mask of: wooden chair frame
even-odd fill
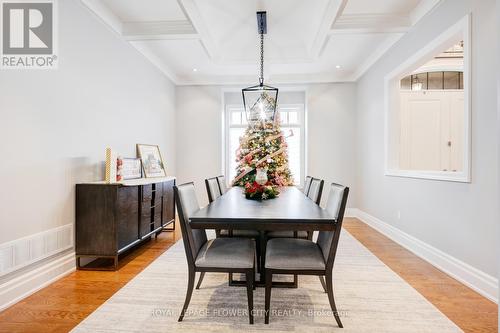
[[[186,254],[188,266],[188,285],[184,304],[180,315],[178,321],[182,321],[186,312],[191,299],[194,285],[196,272],[200,272],[200,279],[197,288],[201,282],[205,273],[210,272],[242,273],[246,275],[246,282],[248,302],[249,318],[249,323],[253,324],[254,320],[253,315],[253,295],[255,272],[255,261],[251,269],[231,268],[209,267],[197,267],[195,264],[196,255],[193,253],[190,245],[192,236],[186,227],[189,222],[184,220],[184,214],[178,191],[178,185],[174,187],[174,195],[177,206],[184,246]],[[192,182],[180,185],[181,186],[190,184],[194,185]]]
[[[325,264],[325,270],[299,270],[277,269],[271,269],[265,268],[266,281],[265,282],[265,324],[269,324],[270,304],[272,284],[272,279],[273,275],[278,274],[309,275],[314,275],[319,276],[321,284],[327,293],[330,305],[336,321],[339,327],[342,328],[343,326],[335,304],[333,289],[333,268],[342,226],[349,191],[349,187],[344,187],[343,195],[335,227],[334,234],[327,259]],[[338,184],[332,183],[336,186],[343,186]]]

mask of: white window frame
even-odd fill
[[[300,179],[294,178],[295,184],[302,187],[306,174],[306,118],[306,104],[283,104],[278,106],[278,109],[285,108],[296,108],[299,114],[299,122],[296,124],[281,124],[281,127],[292,128],[300,128],[301,133],[300,162],[301,175]],[[232,181],[229,174],[231,161],[229,159],[230,154],[229,147],[229,128],[246,128],[247,124],[237,125],[231,124],[231,118],[230,111],[236,109],[241,109],[244,113],[243,104],[227,104],[223,103],[223,145],[224,149],[223,158],[224,172],[225,178],[228,183]],[[224,92],[234,92],[231,90],[227,90]]]
[[[423,48],[417,52],[385,77],[385,176],[391,176],[462,182],[471,182],[471,176],[471,71],[471,18],[469,14],[456,23]],[[399,119],[400,101],[399,97],[400,87],[400,80],[414,71],[448,47],[459,37],[463,38],[464,44],[464,61],[463,76],[464,98],[464,128],[463,157],[464,161],[462,171],[457,172],[445,171],[405,170],[399,168],[399,152],[400,128]]]
[[[306,140],[305,125],[305,104],[282,104],[278,106],[278,110],[289,108],[292,108],[298,111],[299,122],[295,124],[280,124],[282,131],[284,127],[289,128],[296,129],[300,129],[301,134],[300,151],[300,166],[301,176],[297,177],[292,175],[294,178],[295,184],[299,186],[303,186],[303,182],[306,176],[306,172],[305,168],[306,164],[306,157],[305,144]],[[289,133],[284,132],[285,136]]]

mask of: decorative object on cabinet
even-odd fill
[[[137,153],[139,158],[141,159],[145,177],[147,178],[158,177],[165,177],[166,173],[164,163],[161,155],[160,150],[158,145],[137,144]]]
[[[123,173],[123,158],[120,156],[118,156],[117,159],[117,168],[116,181],[118,181],[118,182],[123,180],[122,171]]]
[[[173,188],[175,184],[175,177],[162,177],[164,178],[125,180],[119,183],[111,184],[104,182],[85,183],[76,185],[76,203],[75,246],[77,265],[77,269],[104,270],[110,270],[109,266],[96,265],[107,259],[113,259],[112,269],[117,269],[119,255],[144,241],[156,236],[164,230],[175,230],[175,208]],[[81,258],[92,259],[101,259],[88,263],[82,263]],[[164,228],[172,224],[170,229]]]
[[[142,168],[141,159],[139,158],[123,158],[122,161],[122,179],[125,180],[135,179],[142,178]]]
[[[105,182],[109,184],[111,183],[115,183],[116,182],[117,172],[117,162],[116,153],[109,147],[107,147],[105,153],[106,157],[105,162]]]

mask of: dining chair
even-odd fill
[[[226,183],[225,180],[225,176],[221,175],[216,177],[219,185],[219,187],[221,194],[222,194],[226,193],[227,189]]]
[[[310,188],[307,195],[308,197],[319,205],[320,204],[322,192],[324,184],[324,180],[319,179],[315,178],[312,178]]]
[[[266,233],[267,239],[276,238],[295,238],[312,239],[312,232],[302,231],[293,231],[282,230],[278,231],[271,231]],[[315,185],[313,189],[314,193],[314,201],[318,202],[317,196],[321,197],[322,190],[324,181],[314,178],[310,176],[307,176],[305,182],[304,188],[301,190],[304,194],[308,195],[312,186],[313,180]]]
[[[311,182],[313,177],[309,176],[307,176],[304,183],[304,188],[303,186],[302,191],[307,197],[310,188]]]
[[[255,273],[255,242],[247,238],[217,238],[209,240],[207,238],[206,231],[202,229],[192,229],[190,226],[190,216],[195,212],[200,209],[196,196],[193,182],[174,186],[174,193],[177,206],[181,229],[182,236],[188,264],[188,284],[185,301],[178,321],[182,321],[189,304],[193,290],[196,272],[200,272],[200,276],[208,272],[216,272],[241,273],[246,275],[246,282],[248,303],[249,319],[249,323],[253,325],[253,289]]]
[[[205,183],[209,202],[210,203],[214,201],[222,195],[222,194],[217,177],[213,177],[211,178],[205,179]]]
[[[349,190],[349,188],[341,185],[332,183],[330,189],[329,197],[325,209],[335,217],[335,229],[332,231],[320,231],[316,243],[310,240],[306,240],[293,238],[275,238],[268,241],[265,262],[265,274],[266,278],[265,287],[265,324],[269,324],[270,305],[272,282],[273,275],[279,274],[315,275],[319,276],[320,280],[328,295],[330,306],[339,327],[343,327],[342,323],[335,304],[333,290],[333,268],[343,221]],[[323,276],[327,281],[323,281]]]
[[[305,194],[314,201],[319,204],[321,197],[324,181],[307,175],[305,182],[305,186],[303,190],[304,194]],[[313,231],[293,231],[281,230],[279,231],[272,231],[265,233],[265,237],[264,244],[266,244],[267,240],[274,238],[296,238],[312,240],[313,236]],[[294,275],[293,283],[293,287],[296,288],[298,287],[298,282],[297,275]],[[261,251],[264,256],[266,252],[266,246],[268,245],[263,245]]]
[[[205,179],[205,183],[208,197],[209,203],[211,203],[217,199],[223,194],[222,190],[221,183],[224,183],[224,176],[214,177]],[[215,230],[216,238],[225,237],[233,237],[246,238],[253,239],[260,244],[260,233],[256,230],[230,230],[224,229],[222,230]],[[196,285],[196,289],[199,289],[202,283],[205,274],[200,274],[198,281]],[[231,272],[229,275],[229,284],[232,285],[234,284],[233,275]],[[257,258],[260,258],[260,246],[257,246]],[[222,181],[219,179],[222,178]]]

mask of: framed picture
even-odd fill
[[[137,153],[142,163],[142,167],[146,178],[159,177],[165,177],[166,173],[164,164],[158,145],[137,144]]]
[[[122,160],[122,164],[121,175],[123,180],[135,179],[142,178],[142,166],[141,159],[139,158],[123,158]]]

